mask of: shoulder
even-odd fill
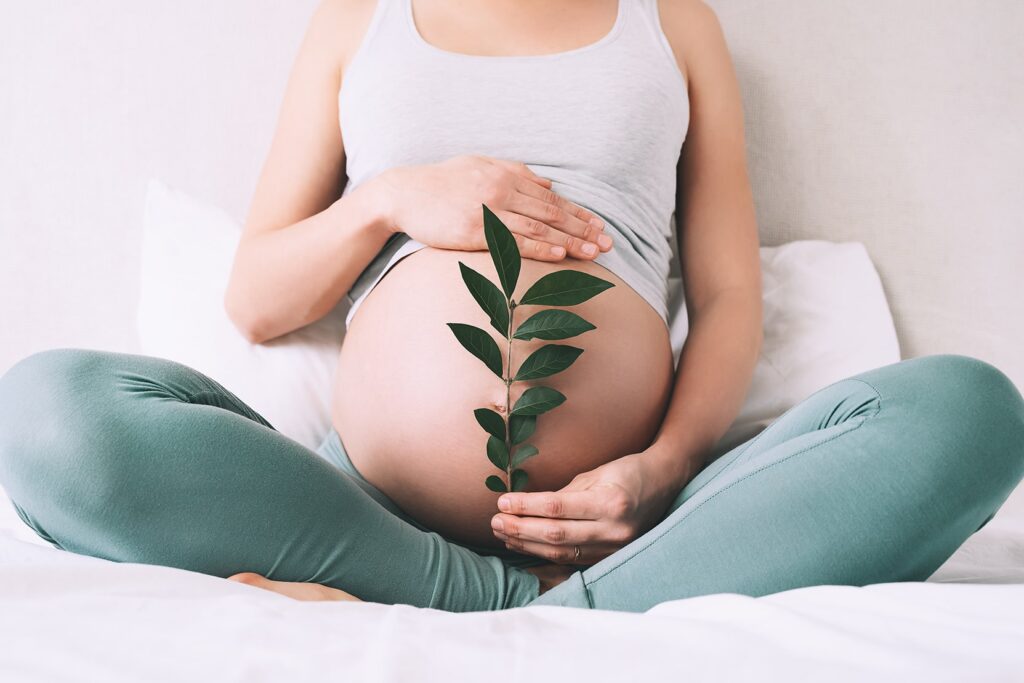
[[[662,29],[677,59],[678,65],[689,85],[691,78],[698,78],[701,71],[706,69],[708,63],[720,62],[724,58],[728,59],[728,51],[722,26],[714,9],[705,0],[656,0]]]
[[[367,29],[378,3],[387,0],[320,0],[311,17],[307,31],[308,39],[315,42],[323,54],[329,57],[339,71],[343,71],[358,48]]]

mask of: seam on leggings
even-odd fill
[[[716,480],[722,475],[733,467],[743,454],[766,433],[771,425],[769,424],[758,434],[745,445],[727,465],[714,475],[698,489],[693,493],[695,494]],[[792,407],[777,418],[773,423],[779,420],[795,406]]]
[[[849,381],[856,381],[864,384],[875,392],[878,403],[879,411],[881,407],[881,396],[877,389],[866,381],[852,377],[847,377],[836,381],[819,389],[786,410],[768,425],[767,425],[738,452],[731,462],[713,476],[698,489],[694,492],[694,496],[699,492],[718,479],[727,472],[739,461],[743,454],[759,440],[769,429],[773,424],[779,421],[789,413],[796,409],[797,407],[817,394],[842,382]]]
[[[599,576],[588,582],[584,582],[586,586],[593,585],[613,572],[622,567],[658,541],[682,522],[716,497],[734,486],[763,471],[788,461],[796,456],[818,447],[822,446],[844,435],[854,432],[864,424],[870,418],[879,414],[881,410],[881,397],[876,388],[861,380],[854,380],[861,382],[871,388],[875,393],[878,400],[878,407],[873,413],[866,415],[852,428],[839,433],[821,442],[809,446],[789,455],[781,460],[763,466],[728,485],[714,494],[677,520],[655,538],[649,541],[620,563],[610,568]]]
[[[268,421],[239,399],[225,387],[196,370],[196,377],[209,389],[192,392],[186,398],[189,403],[201,403],[215,407],[221,407],[215,402],[211,404],[196,400],[202,397],[212,396],[216,399],[222,399],[228,401],[235,409],[236,413],[271,429],[275,429]]]
[[[200,382],[206,388],[191,392],[186,394],[186,400],[191,403],[198,398],[212,393],[219,394],[223,393],[213,380],[200,371],[189,366],[184,366],[189,370],[192,377]]]

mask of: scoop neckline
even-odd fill
[[[592,43],[566,51],[536,55],[479,55],[449,51],[438,47],[426,41],[416,27],[413,15],[412,0],[403,0],[407,27],[414,41],[422,47],[431,52],[445,56],[449,58],[486,61],[522,61],[554,59],[585,53],[599,48],[613,41],[622,32],[626,10],[625,5],[632,0],[617,0],[616,18],[612,27],[603,37]]]

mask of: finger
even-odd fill
[[[540,176],[534,172],[523,162],[501,159],[490,157],[485,157],[490,161],[507,169],[525,179],[541,185],[546,188],[550,188],[553,182],[548,178]]]
[[[519,244],[522,256],[545,261],[560,260],[567,255],[581,259],[591,259],[595,256],[582,251],[583,242],[574,237],[570,236],[547,224],[534,218],[512,211],[503,210],[495,212],[509,229]]]
[[[551,189],[540,188],[526,183],[517,183],[515,190],[545,204],[553,205],[569,217],[565,223],[546,221],[579,238],[597,242],[602,251],[608,251],[612,245],[611,237],[605,234],[605,222],[600,216],[580,205],[573,202]],[[550,207],[545,207],[545,211],[551,211]]]
[[[591,565],[604,559],[618,551],[622,547],[612,544],[602,544],[580,545],[580,557],[576,559],[575,548],[571,546],[556,546],[548,544],[530,541],[514,541],[505,544],[508,548],[521,553],[538,556],[558,564],[569,565]]]
[[[611,238],[604,234],[604,221],[596,214],[564,197],[553,190],[518,181],[515,188],[519,196],[513,194],[512,201],[506,208],[533,216],[581,240],[594,242],[602,250],[606,251],[611,248]]]
[[[551,212],[555,209],[562,213],[568,220],[563,224],[576,236],[590,238],[595,238],[604,232],[604,222],[601,217],[585,208],[569,200],[553,190],[534,186],[528,183],[516,182],[515,189],[519,192],[539,202],[543,211]]]
[[[601,252],[611,248],[611,239],[592,223],[580,219],[554,202],[548,202],[547,198],[554,196],[553,192],[537,187],[537,191],[545,193],[542,199],[528,192],[517,191],[505,206],[508,210],[538,221],[548,228],[536,237],[550,243],[564,246],[572,257],[582,259],[593,259]]]
[[[539,237],[552,229],[535,220],[507,210],[495,210],[495,214],[510,231],[518,245],[521,256],[542,261],[562,261],[566,255],[565,247],[559,244],[553,244]]]
[[[509,493],[501,495],[497,501],[499,510],[515,515],[582,520],[597,520],[607,517],[602,492],[591,489],[576,491],[554,491]]]
[[[588,520],[558,520],[540,517],[518,517],[511,515],[499,514],[492,517],[491,525],[495,535],[502,540],[515,539],[540,542],[556,545],[569,545],[610,541],[610,526],[608,522]]]
[[[527,183],[516,183],[515,189],[528,194],[545,202],[555,205],[582,223],[594,223],[597,230],[604,230],[604,220],[595,213],[584,207],[571,201],[560,194],[550,189],[552,182],[550,178],[544,178],[549,188],[545,191]]]

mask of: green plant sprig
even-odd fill
[[[583,349],[564,344],[546,344],[530,354],[512,377],[512,340],[527,341],[534,339],[557,341],[572,338],[597,327],[573,312],[559,309],[544,309],[532,315],[514,330],[514,310],[521,305],[571,306],[584,302],[615,284],[583,272],[569,269],[552,272],[538,279],[525,293],[518,303],[513,298],[521,267],[521,258],[514,236],[502,222],[486,205],[482,205],[485,239],[501,285],[500,289],[486,277],[459,261],[462,278],[471,295],[487,315],[491,325],[507,342],[507,374],[503,368],[502,355],[494,338],[485,329],[462,323],[447,323],[460,344],[503,381],[506,386],[505,416],[487,408],[474,409],[475,420],[489,435],[486,445],[486,454],[490,462],[505,473],[506,479],[490,474],[484,483],[491,492],[522,491],[528,482],[527,472],[519,466],[540,452],[535,446],[525,442],[534,434],[538,416],[562,404],[567,398],[555,389],[543,385],[528,388],[510,409],[512,384],[518,381],[530,381],[553,375],[566,369],[583,353]]]

